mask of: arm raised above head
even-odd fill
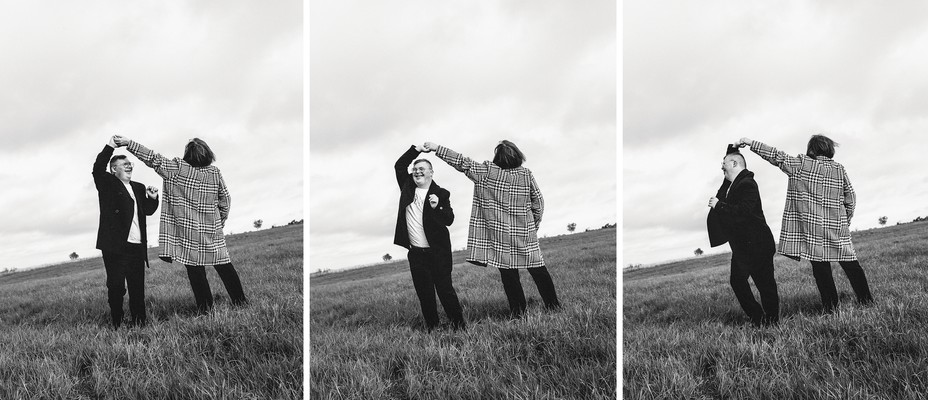
[[[751,142],[751,150],[756,154],[773,165],[778,167],[785,173],[790,176],[801,167],[801,160],[797,157],[791,156],[776,148],[755,140]]]
[[[489,172],[489,166],[485,163],[478,163],[469,158],[462,155],[444,146],[436,145],[435,152],[436,156],[457,170],[464,173],[471,181],[477,182],[486,177]]]
[[[413,180],[408,171],[408,167],[421,152],[420,148],[418,146],[412,145],[408,150],[401,155],[394,165],[396,178],[399,187],[402,188],[405,182]]]
[[[180,170],[179,162],[175,160],[169,159],[149,149],[137,142],[127,139],[126,147],[128,151],[153,170],[165,179],[169,179]]]

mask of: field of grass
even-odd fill
[[[230,251],[250,304],[240,308],[231,307],[223,285],[213,269],[207,269],[216,304],[208,315],[198,315],[184,266],[158,261],[156,248],[149,250],[151,268],[146,271],[146,301],[149,323],[148,327],[111,330],[102,259],[98,257],[39,269],[0,275],[0,399],[302,399],[302,267],[303,261],[302,224],[235,235],[227,237]],[[123,307],[128,315],[127,298]]]
[[[928,228],[928,222],[917,222],[853,233],[854,243],[876,302],[871,306],[859,306],[842,270],[835,262],[832,269],[842,298],[839,313],[823,315],[810,264],[776,256],[775,269],[781,304],[781,322],[777,327],[751,328],[728,283],[730,258],[722,256],[711,262],[695,260],[661,268],[653,273],[635,270],[623,275],[623,393],[625,399],[924,399],[928,396]]]
[[[316,399],[614,399],[616,395],[616,229],[602,230],[542,239],[541,246],[562,305],[558,312],[545,312],[533,282],[526,271],[520,272],[528,304],[528,313],[522,319],[508,319],[508,305],[496,270],[463,263],[463,252],[456,252],[453,280],[469,326],[466,331],[437,330],[431,333],[424,331],[419,307],[406,262],[401,261],[358,270],[315,275],[310,278],[310,396]]]

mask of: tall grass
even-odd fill
[[[749,325],[728,284],[729,268],[727,259],[718,265],[689,270],[682,266],[675,274],[625,279],[623,306],[623,393],[625,399],[697,399],[701,398],[806,399],[928,399],[928,294],[928,223],[922,222],[854,233],[854,242],[875,299],[875,305],[859,306],[843,272],[834,262],[833,270],[843,302],[836,314],[822,314],[820,300],[808,262],[797,262],[777,256],[775,270],[781,302],[781,323],[775,327],[755,329]]]
[[[216,302],[214,310],[205,315],[198,315],[184,267],[157,261],[155,249],[150,250],[151,268],[146,271],[146,298],[149,326],[142,328],[121,328],[114,332],[110,326],[102,259],[98,258],[0,276],[0,399],[66,398],[77,399],[292,399],[302,398],[302,226],[296,225],[228,237],[230,251],[250,304],[243,307],[231,307],[219,277],[209,268],[210,283]]]
[[[542,240],[541,244],[563,308],[554,312],[544,311],[533,282],[526,272],[520,273],[530,310],[522,319],[511,320],[497,270],[462,264],[455,264],[453,278],[469,327],[464,333],[445,329],[429,333],[423,330],[418,302],[407,267],[401,262],[375,273],[345,272],[343,280],[337,272],[310,284],[310,394],[313,399],[610,399],[616,396],[615,229],[609,229]]]

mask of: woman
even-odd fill
[[[469,253],[467,261],[478,265],[498,268],[512,314],[517,317],[525,313],[526,301],[519,277],[519,269],[528,269],[548,310],[560,307],[553,282],[544,264],[537,237],[537,230],[543,214],[543,197],[530,171],[521,166],[525,159],[523,153],[511,142],[504,140],[496,146],[493,162],[478,163],[449,149],[430,142],[424,144],[426,151],[435,151],[438,157],[465,175],[475,183],[468,238]]]
[[[833,160],[836,143],[824,135],[813,135],[808,142],[806,154],[794,157],[763,143],[743,137],[734,144],[740,147],[750,146],[751,150],[772,164],[778,167],[789,177],[787,194],[778,249],[779,253],[796,260],[805,259],[811,262],[825,312],[830,313],[837,309],[838,297],[831,270],[831,261],[839,262],[849,280],[859,303],[864,304],[873,302],[865,274],[857,259],[851,240],[849,225],[855,206],[855,194],[844,167]]]
[[[127,138],[115,136],[114,140],[118,146],[127,146],[128,151],[154,170],[164,179],[163,200],[160,222],[159,242],[162,248],[159,257],[168,262],[176,261],[185,265],[199,312],[205,313],[212,308],[213,298],[206,275],[205,266],[213,266],[222,280],[233,306],[247,303],[237,272],[231,262],[222,230],[229,213],[230,199],[228,191],[218,168],[211,165],[215,160],[215,155],[203,140],[196,138],[187,143],[183,158],[168,159]]]

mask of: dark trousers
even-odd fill
[[[124,252],[103,252],[103,259],[106,272],[106,282],[108,298],[112,321],[114,328],[118,328],[121,324],[123,317],[123,298],[128,289],[131,324],[135,325],[144,326],[147,320],[144,300],[145,294],[144,280],[145,276],[145,248],[140,244],[136,245],[128,244]]]
[[[439,319],[435,297],[436,293],[454,329],[460,329],[465,327],[462,309],[452,283],[452,266],[450,262],[442,262],[439,255],[428,248],[424,249],[411,247],[408,256],[409,264],[414,287],[418,298],[427,329],[431,330],[439,326]]]
[[[813,274],[815,278],[820,294],[823,306],[826,312],[833,312],[836,308],[838,304],[838,296],[836,286],[832,274],[830,262],[822,262],[812,261]],[[865,274],[858,261],[843,261],[839,262],[847,277],[855,293],[858,303],[865,304],[872,302],[872,297]]]
[[[194,295],[198,310],[204,313],[210,310],[213,305],[213,298],[204,266],[193,266],[187,265],[186,267],[192,290]],[[233,265],[230,263],[213,266],[223,283],[233,305],[242,305],[247,303],[239,277]]]
[[[507,297],[511,313],[515,316],[519,316],[523,314],[526,308],[526,302],[519,275],[519,269],[509,269],[499,268],[502,283]],[[552,279],[546,267],[542,266],[543,267],[527,268],[547,309],[555,309],[560,306]]]
[[[768,256],[750,257],[737,257],[733,255],[731,263],[731,269],[730,284],[739,303],[754,325],[771,324],[777,323],[779,319],[779,298],[774,275],[773,254]],[[748,282],[748,278],[752,279],[760,295],[761,303],[759,304],[755,299]]]

